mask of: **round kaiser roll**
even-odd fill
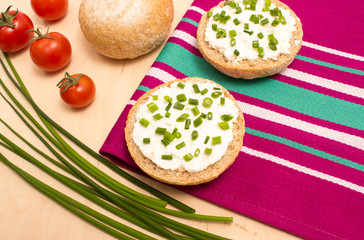
[[[208,23],[213,16],[208,18],[206,12],[202,17],[199,24],[197,32],[197,40],[200,52],[207,61],[214,67],[221,72],[227,75],[235,78],[250,79],[259,78],[275,74],[286,68],[294,59],[301,47],[303,34],[302,25],[299,18],[297,16],[287,5],[277,0],[271,0],[271,3],[276,5],[278,8],[288,10],[295,22],[296,29],[292,34],[289,40],[290,45],[289,49],[289,53],[281,53],[274,59],[271,58],[265,59],[259,57],[254,59],[244,59],[240,61],[232,61],[227,59],[224,54],[212,47],[205,39],[205,35]],[[260,27],[261,24],[255,24],[249,20],[240,23],[241,29],[244,30],[244,23],[249,24],[250,30],[256,26]],[[224,7],[225,0],[218,5],[210,10],[211,11],[218,7]],[[246,14],[249,16],[255,12],[249,10]],[[234,17],[227,21],[233,21]],[[249,37],[246,31],[245,36]],[[256,36],[257,32],[255,32],[253,36]],[[272,21],[265,25],[268,26]],[[241,6],[244,10],[244,7],[241,3]],[[229,37],[229,33],[227,32],[227,37]],[[257,0],[262,1],[264,5],[264,0]],[[256,40],[261,41],[258,37]],[[232,2],[231,0],[226,2]]]
[[[116,59],[131,59],[147,53],[151,51],[162,44],[167,37],[173,20],[174,15],[173,0],[82,0],[79,10],[79,21],[81,29],[85,37],[93,49],[105,56]]]
[[[152,177],[162,182],[175,185],[195,185],[208,182],[216,178],[228,168],[235,160],[243,145],[243,137],[245,133],[245,122],[241,110],[233,96],[225,89],[212,81],[196,77],[188,78],[175,80],[161,85],[147,92],[135,102],[128,115],[125,130],[125,138],[130,153],[136,164],[146,173]],[[228,106],[236,108],[236,116],[233,120],[229,121],[231,133],[231,141],[227,141],[225,150],[217,161],[198,171],[190,171],[183,167],[179,167],[175,169],[169,169],[157,165],[155,161],[161,158],[157,153],[160,148],[166,148],[160,143],[159,139],[154,139],[148,133],[147,128],[141,127],[143,131],[141,135],[151,137],[151,142],[155,141],[157,144],[146,151],[153,157],[147,157],[139,147],[144,144],[140,140],[138,144],[134,135],[137,135],[135,128],[139,121],[137,114],[141,107],[145,106],[154,96],[158,95],[159,99],[163,101],[163,97],[158,90],[164,88],[169,96],[172,91],[172,86],[175,87],[176,83],[182,83],[186,85],[185,89],[190,87],[193,83],[200,84],[204,83],[213,84],[216,89],[220,88],[222,93],[221,97],[226,98],[226,101],[232,101],[227,105],[221,107],[226,108]],[[190,113],[191,123],[190,130],[197,129],[199,132],[200,145],[195,145],[197,140],[189,142],[182,138],[173,140],[169,147],[175,149],[182,141],[186,141],[187,145],[176,152],[184,150],[194,154],[196,147],[202,147],[199,151],[199,155],[206,155],[205,148],[212,148],[212,155],[219,156],[215,148],[218,145],[213,145],[214,128],[208,127],[204,131],[201,127],[210,120],[204,119],[202,124],[198,127],[194,126],[194,119],[199,115],[193,115],[189,108],[186,112]],[[184,122],[179,125],[175,117],[183,113],[176,110],[178,115],[163,118],[167,122],[161,123],[161,119],[157,121],[147,117],[151,123],[147,126],[150,128],[154,120],[158,126],[169,126],[169,130],[176,129],[188,138],[190,138],[190,132],[186,133]],[[221,122],[219,114],[211,109],[212,107],[208,109],[212,112],[213,118]],[[160,113],[164,116],[165,107],[158,101]],[[196,158],[199,156],[194,155],[194,158],[189,162],[198,161],[202,162],[207,159]],[[175,160],[177,154],[173,153],[174,159],[161,160],[169,163]],[[199,104],[198,107],[202,113],[206,109]],[[207,142],[204,132],[211,137]],[[186,99],[186,105],[185,109],[189,107]],[[210,96],[210,92],[203,96]],[[152,135],[154,134],[154,129],[152,128]],[[217,97],[213,100],[218,102]],[[202,84],[199,90],[203,89]],[[176,103],[175,98],[172,103]],[[190,97],[186,94],[188,99]]]

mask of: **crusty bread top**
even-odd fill
[[[79,20],[81,29],[91,46],[99,53],[106,56],[117,59],[134,58],[149,52],[161,45],[168,35],[173,20],[174,12],[172,0],[82,0],[79,10]]]
[[[281,71],[289,65],[300,50],[302,41],[303,34],[302,25],[299,18],[297,16],[287,5],[277,0],[271,0],[277,7],[289,10],[291,15],[294,17],[296,24],[296,31],[292,35],[290,41],[290,54],[285,54],[281,53],[276,60],[272,59],[263,59],[259,58],[252,60],[243,60],[239,62],[229,62],[224,55],[211,47],[208,42],[205,41],[205,31],[209,20],[206,13],[201,18],[197,32],[197,39],[200,51],[206,60],[217,69],[225,74],[236,78],[251,79],[269,76]],[[223,0],[217,7],[223,7],[225,2]]]
[[[229,144],[225,153],[219,160],[202,171],[194,172],[189,172],[184,169],[169,170],[159,167],[150,159],[143,155],[143,154],[134,140],[132,136],[133,136],[134,125],[137,121],[136,114],[140,106],[144,105],[153,94],[161,87],[168,87],[177,81],[181,82],[204,83],[202,82],[210,83],[212,81],[195,77],[193,78],[186,78],[169,82],[161,85],[149,91],[139,98],[130,111],[127,119],[125,130],[125,134],[127,145],[131,155],[138,166],[145,172],[156,179],[170,184],[181,185],[195,185],[207,182],[212,180],[219,176],[223,172],[233,163],[241,148],[243,143],[243,138],[245,131],[245,125],[243,116],[240,109],[235,100],[228,91],[220,86],[225,97],[234,101],[236,106],[239,110],[239,114],[233,126],[231,126],[233,134],[233,139]]]

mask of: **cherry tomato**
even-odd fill
[[[95,85],[92,79],[86,75],[80,73],[76,74],[70,75],[66,72],[64,77],[57,85],[60,89],[60,95],[63,101],[67,103],[70,106],[76,108],[82,108],[90,104],[94,99],[96,91]]]
[[[31,58],[36,65],[42,69],[48,72],[53,72],[61,69],[67,65],[71,61],[72,50],[71,45],[67,38],[63,35],[61,33],[55,32],[48,33],[48,29],[46,34],[42,34],[39,29],[35,30],[31,30],[38,35],[34,40],[30,47],[30,54]]]
[[[33,24],[30,18],[25,14],[19,11],[9,11],[11,6],[9,6],[6,11],[1,13],[0,20],[0,50],[7,52],[16,52],[28,46],[32,37],[27,31],[34,28]]]
[[[68,8],[68,0],[31,0],[31,4],[32,8],[37,15],[43,19],[49,21],[57,20],[61,18],[66,15]]]

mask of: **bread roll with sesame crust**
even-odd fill
[[[126,142],[130,153],[136,164],[146,173],[152,177],[162,182],[175,185],[195,185],[208,182],[218,177],[222,173],[234,162],[242,147],[243,143],[243,139],[245,132],[245,122],[241,110],[232,95],[225,89],[219,85],[209,80],[195,77],[183,78],[185,79],[176,80],[163,84],[149,91],[139,98],[130,111],[126,122],[125,133]],[[184,83],[189,82],[201,84],[202,83],[213,83],[222,88],[223,96],[234,101],[234,105],[238,108],[239,114],[234,123],[230,128],[232,129],[233,137],[229,143],[225,152],[221,158],[217,162],[198,172],[190,172],[183,168],[179,168],[175,170],[167,169],[160,167],[147,157],[143,153],[135,142],[133,138],[134,125],[137,121],[136,114],[139,108],[159,89],[163,87],[169,87],[176,82],[180,82]],[[177,120],[171,120],[175,122]]]
[[[227,75],[235,78],[250,79],[259,78],[272,75],[281,71],[287,67],[294,59],[301,47],[303,34],[302,25],[299,18],[297,16],[287,5],[277,0],[271,0],[277,7],[290,10],[290,15],[294,17],[296,29],[293,33],[289,41],[291,46],[289,55],[280,53],[276,60],[270,59],[263,59],[259,58],[251,60],[245,59],[239,62],[232,62],[227,60],[223,54],[211,47],[209,43],[205,39],[205,32],[209,19],[206,12],[201,18],[197,32],[197,40],[200,52],[207,61],[214,67],[221,72]],[[223,7],[225,2],[223,0],[217,7]],[[249,24],[253,25],[255,24],[251,23]]]
[[[132,59],[145,54],[153,50],[162,44],[168,36],[174,15],[173,3],[172,0],[82,0],[79,10],[79,21],[81,29],[85,37],[93,49],[105,56],[116,59]]]

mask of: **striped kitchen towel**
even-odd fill
[[[201,15],[219,2],[219,0],[195,0],[186,13],[120,116],[102,147],[100,152],[121,164],[125,164],[137,168],[128,152],[124,137],[124,128],[128,112],[135,101],[148,90],[173,79],[189,76],[196,76],[213,80],[227,88],[238,101],[246,121],[246,134],[244,138],[244,145],[234,164],[217,179],[209,183],[192,187],[181,187],[182,190],[201,198],[302,237],[310,239],[364,239],[364,40],[363,1],[315,0],[298,1],[288,0],[284,2],[293,9],[300,18],[303,25],[304,36],[303,46],[293,63],[281,73],[265,78],[249,81],[234,79],[220,73],[204,60],[198,49],[196,38],[196,32]]]

